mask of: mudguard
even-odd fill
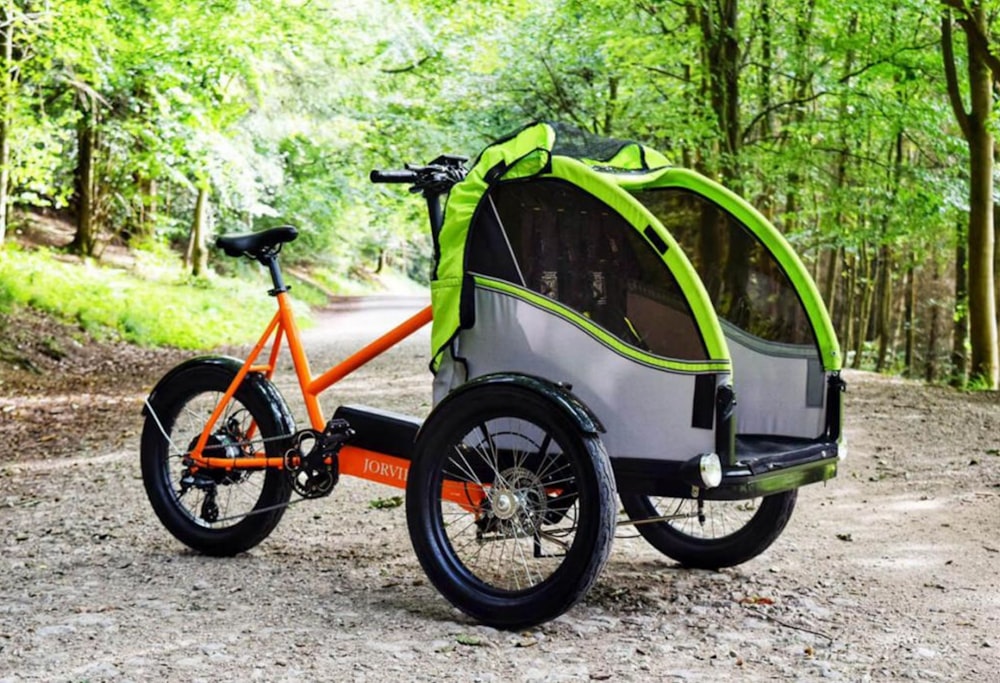
[[[468,399],[468,394],[481,387],[503,385],[519,387],[535,393],[544,398],[567,415],[583,433],[595,435],[605,432],[605,428],[596,415],[578,398],[572,392],[572,387],[532,375],[502,372],[483,375],[467,382],[450,392],[434,409],[425,421],[421,431],[434,421],[435,415],[446,410],[452,402]]]
[[[174,367],[163,376],[152,390],[143,406],[142,415],[148,417],[150,406],[155,406],[157,393],[175,379],[179,374],[200,367],[218,369],[230,372],[234,378],[243,366],[243,361],[228,356],[200,356],[188,360]],[[266,401],[271,411],[276,424],[282,429],[284,434],[294,434],[296,430],[294,418],[286,402],[274,384],[260,372],[250,372],[245,377],[244,384]]]

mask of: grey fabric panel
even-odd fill
[[[513,371],[536,375],[553,381],[571,383],[573,393],[591,408],[608,430],[601,438],[611,456],[664,460],[684,460],[714,449],[714,430],[691,428],[691,414],[695,375],[652,368],[623,357],[571,323],[548,311],[506,294],[477,289],[475,302],[477,315],[475,328],[460,332],[454,352],[468,362],[469,379],[494,372]],[[444,377],[440,387],[436,381],[435,400],[443,399]],[[728,380],[728,375],[718,373],[719,381]]]
[[[789,353],[787,348],[779,349],[779,355],[764,354],[762,343],[754,344],[753,348],[743,343],[745,335],[731,335],[729,328],[725,330],[733,364],[733,381],[737,401],[736,412],[738,433],[794,436],[814,439],[823,432],[825,413],[823,409],[825,394],[821,389],[816,403],[815,391],[817,359],[814,351],[805,346],[811,353]]]
[[[818,358],[808,360],[806,392],[806,406],[811,407],[818,407],[822,408],[824,404],[826,384],[826,379],[821,360]]]
[[[432,386],[433,394],[433,403],[436,405],[453,389],[468,381],[465,363],[455,360],[455,353],[459,342],[457,338],[451,342],[448,350],[443,354],[438,370],[435,375]]]
[[[781,358],[802,358],[819,360],[819,351],[814,345],[794,344],[770,341],[753,335],[721,318],[719,319],[724,335],[728,341],[737,343],[755,352],[769,356]]]

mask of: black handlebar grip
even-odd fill
[[[418,175],[415,171],[409,170],[388,171],[372,170],[369,175],[371,183],[415,183],[418,179]]]

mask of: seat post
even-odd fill
[[[291,288],[285,285],[278,262],[276,253],[264,253],[259,258],[260,262],[267,267],[274,286],[268,293],[271,296],[276,296],[281,293],[286,292]]]

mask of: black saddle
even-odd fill
[[[297,237],[297,230],[291,226],[281,226],[259,232],[246,234],[221,236],[216,239],[216,247],[223,250],[226,255],[234,257],[245,256],[258,260],[272,256],[278,252],[282,244],[294,241]]]

